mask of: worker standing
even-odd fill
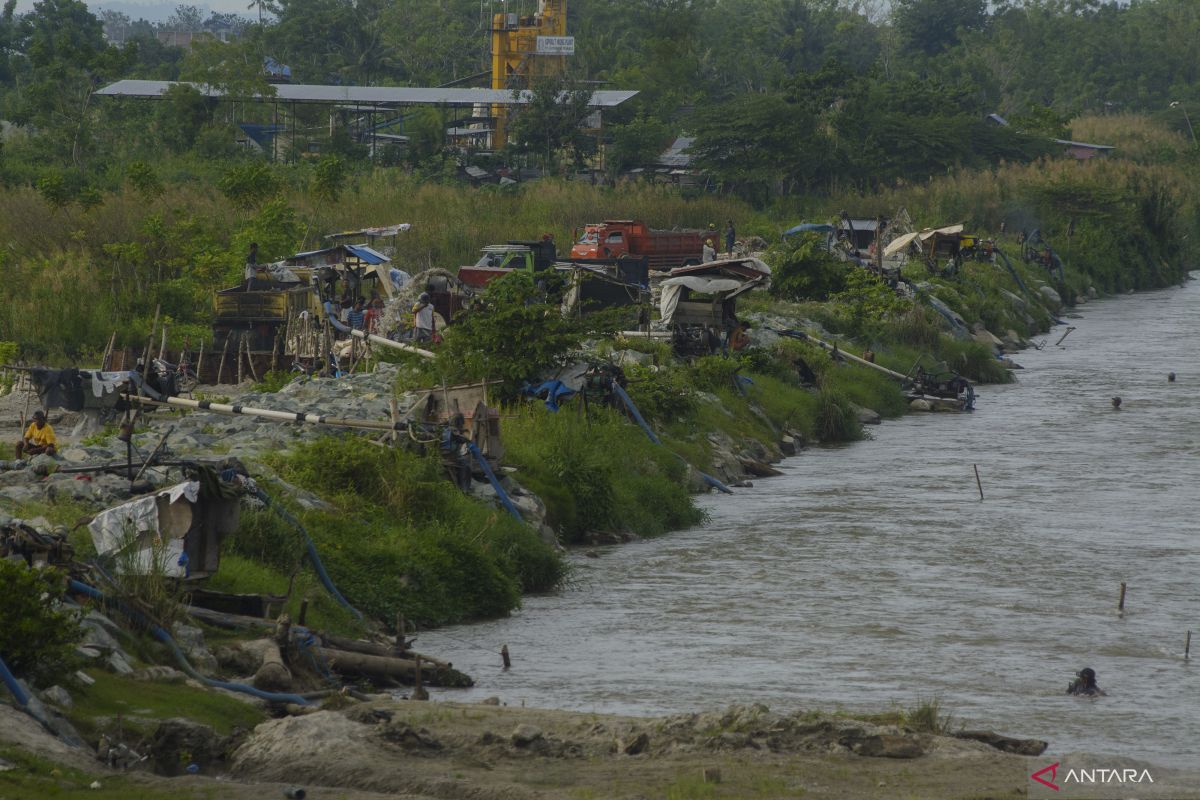
[[[732,257],[736,236],[734,224],[731,219],[727,221],[727,226],[725,232],[725,249],[728,256]]]

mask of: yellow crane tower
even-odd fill
[[[538,0],[538,11],[532,15],[502,12],[493,15],[491,31],[492,73],[492,89],[529,89],[532,80],[541,77],[565,73],[566,56],[574,54],[574,38],[566,36],[566,0]],[[508,110],[507,106],[495,105],[492,109],[495,127],[492,139],[494,149],[499,149],[507,141],[506,120]]]

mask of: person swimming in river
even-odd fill
[[[1090,668],[1084,668],[1077,673],[1077,677],[1069,684],[1067,694],[1086,696],[1105,696],[1106,694],[1097,684],[1095,671]]]

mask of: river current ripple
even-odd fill
[[[527,598],[522,610],[506,619],[421,634],[417,648],[448,659],[477,679],[475,689],[438,694],[467,701],[497,694],[505,703],[642,715],[709,709],[737,702],[764,702],[777,711],[812,707],[875,711],[935,696],[961,723],[1050,740],[1052,753],[1106,753],[1183,767],[1200,761],[1200,283],[1192,280],[1185,287],[1094,302],[1080,308],[1075,331],[1058,347],[1062,325],[1051,332],[1043,349],[1021,352],[1018,384],[980,387],[976,413],[907,416],[872,429],[872,441],[837,448],[813,448],[781,464],[785,474],[727,496],[704,497],[711,520],[694,529],[601,550],[599,559],[572,552],[573,581],[560,593]],[[1084,665],[1094,668],[1109,697],[1089,701],[1064,695],[1067,682]],[[1120,581],[1129,584],[1125,615],[1116,613]],[[513,669],[500,671],[500,644],[512,650]],[[1191,665],[1182,658],[1187,629],[1195,638]],[[979,502],[972,465],[979,466],[986,500]],[[1123,397],[1122,411],[1112,410],[1111,397]]]

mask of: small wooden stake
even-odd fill
[[[1189,630],[1186,635],[1185,644],[1185,650],[1184,657],[1185,661],[1190,660],[1190,649],[1191,631]]]
[[[977,465],[973,465],[979,493],[979,498],[982,502],[984,498],[979,471]]]
[[[503,668],[506,670],[511,668],[511,663],[509,651],[506,644],[502,646],[500,653],[502,658]]]
[[[1120,587],[1120,594],[1118,606],[1118,611],[1123,611],[1125,606],[1126,593],[1127,587],[1125,582],[1121,582]]]
[[[227,333],[224,343],[224,345],[219,362],[217,375],[214,383],[220,384],[229,347],[230,336]]]

